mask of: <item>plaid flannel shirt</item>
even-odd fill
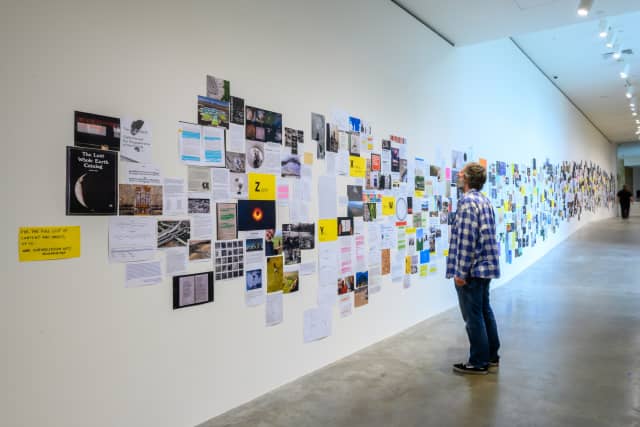
[[[458,277],[466,280],[471,277],[482,278],[496,278],[500,277],[499,254],[499,249],[497,244],[494,212],[490,200],[473,188],[463,196],[459,202],[452,228],[447,264],[446,278]]]

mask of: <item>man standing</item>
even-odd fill
[[[623,219],[627,219],[629,217],[630,205],[632,198],[632,194],[629,190],[626,183],[621,190],[617,194],[621,209],[621,215]]]
[[[458,186],[463,189],[464,194],[459,201],[451,232],[451,237],[447,263],[446,278],[453,278],[470,345],[469,363],[459,363],[452,366],[455,372],[467,374],[487,374],[490,366],[497,369],[499,362],[498,350],[500,345],[495,318],[489,301],[489,287],[491,279],[498,278],[500,274],[498,245],[496,240],[495,217],[491,203],[480,191],[486,181],[486,169],[478,163],[469,163],[458,173]]]

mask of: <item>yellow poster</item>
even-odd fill
[[[383,196],[382,199],[382,212],[383,216],[390,216],[395,215],[395,198],[392,196]]]
[[[448,257],[449,251],[450,250],[447,249],[443,250],[443,256]]]
[[[318,225],[319,241],[322,242],[334,241],[337,240],[337,218],[331,219],[319,219]]]
[[[80,257],[80,226],[49,226],[45,227],[20,227],[18,239],[19,262],[51,260]]]
[[[366,174],[366,159],[361,157],[354,156],[350,156],[350,177],[360,177],[364,178]]]
[[[276,200],[276,179],[275,175],[269,174],[264,174],[248,173],[249,187],[249,200]]]
[[[407,233],[405,234],[415,234],[416,232],[416,228],[406,228],[405,232]]]
[[[405,259],[405,274],[411,274],[411,256],[406,256]]]
[[[424,191],[420,190],[415,190],[415,196],[416,198],[420,198],[424,197]]]
[[[309,165],[313,164],[313,153],[307,152],[305,152],[304,155],[304,164]]]
[[[421,265],[420,266],[420,276],[422,277],[426,277],[428,274],[428,264],[423,264]]]

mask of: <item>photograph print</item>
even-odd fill
[[[208,126],[215,126],[229,128],[229,102],[202,96],[197,96],[198,120],[198,124]]]
[[[239,97],[231,96],[230,98],[231,100],[230,105],[231,113],[230,111],[231,117],[231,123],[242,126],[244,126],[245,122],[245,103],[244,99]]]
[[[224,241],[215,241],[215,248],[214,258],[215,270],[215,276],[216,280],[226,280],[241,277],[244,275],[244,241],[240,240],[228,240]]]
[[[230,102],[230,82],[226,80],[209,75],[206,75],[206,89],[207,97],[217,100],[226,102]]]
[[[227,169],[231,172],[238,173],[245,173],[246,169],[246,158],[245,153],[238,153],[234,152],[226,151],[225,156],[225,165]]]
[[[283,274],[283,293],[288,294],[286,293],[291,293],[299,291],[299,270],[293,270],[291,271],[285,271]]]
[[[159,220],[157,223],[157,248],[187,247],[190,237],[190,220]]]
[[[245,129],[246,139],[252,141],[268,142],[282,144],[282,114],[250,106],[245,106]]]
[[[300,178],[301,174],[301,163],[299,155],[293,154],[289,155],[283,153],[281,160],[281,177],[289,177]]]
[[[275,201],[247,200],[238,200],[237,207],[238,211],[237,216],[238,226],[238,230],[243,231],[264,230],[275,229],[276,219],[276,214]]]
[[[120,151],[121,129],[121,125],[120,118],[106,116],[76,111],[74,113],[74,140],[76,146],[82,147]]]
[[[162,215],[163,211],[163,187],[159,185],[123,184],[119,184],[119,215]]]
[[[256,268],[258,269],[247,270],[245,274],[246,274],[245,281],[246,287],[246,291],[252,291],[260,289],[263,287],[262,268]]]
[[[248,170],[259,170],[262,166],[264,162],[265,158],[264,147],[264,143],[255,141],[247,141],[246,146],[246,166]]]
[[[282,224],[282,233],[284,253],[284,259],[285,265],[299,264],[301,261],[301,254],[299,233],[295,224]]]
[[[315,113],[311,113],[311,139],[316,142],[317,146],[317,159],[325,159],[325,119],[323,115]]]

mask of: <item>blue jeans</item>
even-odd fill
[[[469,364],[475,367],[484,367],[488,366],[489,362],[498,360],[498,352],[500,345],[495,318],[490,305],[489,292],[490,283],[491,279],[473,278],[469,278],[466,285],[460,287],[456,286],[460,308],[465,324],[470,344]]]

